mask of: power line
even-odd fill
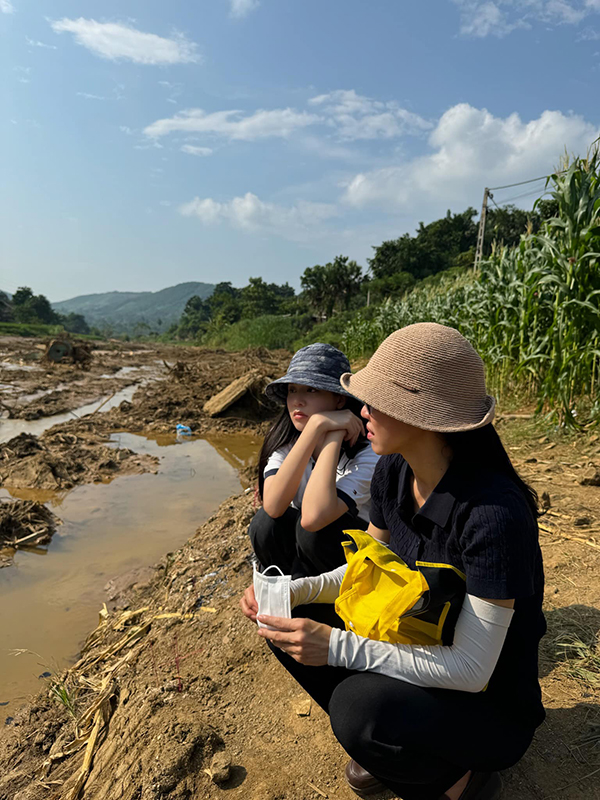
[[[527,184],[547,179],[551,175],[545,175],[540,177],[533,179],[509,184],[497,187],[490,187],[490,191],[495,191],[499,190]],[[559,172],[555,174],[560,174]]]
[[[538,188],[532,192],[526,192],[501,201],[501,205],[505,206],[511,203],[516,200],[535,196],[542,197],[550,192],[545,191],[540,194]],[[500,210],[501,206],[495,201],[494,197],[490,192],[489,196],[494,206]]]

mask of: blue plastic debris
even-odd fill
[[[176,429],[177,435],[183,435],[187,436],[192,434],[192,431],[190,427],[182,424],[180,423],[181,424],[177,424]]]

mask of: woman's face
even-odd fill
[[[299,431],[303,430],[309,418],[314,414],[334,411],[343,408],[345,404],[345,397],[329,391],[316,389],[308,386],[288,383],[287,408],[295,428]]]
[[[366,426],[367,436],[375,453],[379,455],[385,455],[395,453],[403,453],[411,449],[414,444],[422,435],[423,431],[413,426],[395,419],[375,409],[371,406],[364,405],[361,411],[361,415],[367,422]]]

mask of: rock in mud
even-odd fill
[[[231,774],[231,769],[232,765],[231,758],[226,751],[219,751],[213,756],[208,773],[213,781],[218,784],[226,782],[229,778]]]
[[[585,486],[600,486],[600,467],[593,465],[586,473],[580,481],[580,485]]]

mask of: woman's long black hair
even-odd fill
[[[264,439],[263,445],[260,451],[258,469],[258,493],[261,501],[263,497],[264,481],[264,470],[271,455],[277,450],[289,444],[293,444],[298,438],[300,433],[294,426],[286,405],[282,410]],[[363,432],[358,438],[355,444],[351,448],[348,441],[343,441],[340,453],[340,458],[343,454],[349,459],[353,458],[370,443]],[[346,403],[342,410],[349,410],[362,420],[360,413],[364,403],[354,398],[346,397]]]
[[[537,492],[518,475],[494,427],[491,423],[481,428],[470,431],[443,434],[447,445],[451,448],[453,456],[453,463],[458,463],[469,469],[479,469],[485,463],[486,468],[504,475],[510,479],[522,493],[534,516],[539,516],[539,501]]]

